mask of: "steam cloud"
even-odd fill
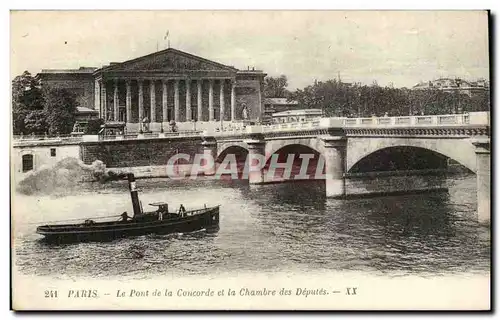
[[[81,160],[74,158],[66,158],[49,167],[41,167],[37,170],[28,173],[24,179],[20,181],[16,189],[19,193],[27,195],[41,193],[45,193],[49,194],[61,191],[67,192],[76,189],[83,182],[92,182],[97,181],[104,182],[121,178],[122,174],[118,174],[108,170],[103,162],[99,160],[94,161],[91,165],[84,164]]]

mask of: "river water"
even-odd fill
[[[476,182],[474,174],[444,178],[432,177],[405,178],[381,177],[370,180],[355,179],[348,181],[348,192],[352,193],[389,188],[399,188],[403,182],[420,180],[423,184],[449,188],[447,192],[342,200],[326,199],[324,182],[314,181],[250,186],[244,181],[237,181],[145,179],[137,181],[143,206],[156,201],[168,201],[171,208],[184,204],[187,209],[221,204],[220,230],[213,233],[202,232],[161,236],[152,235],[118,240],[106,243],[88,243],[65,245],[49,245],[39,241],[41,237],[35,233],[36,225],[56,220],[117,215],[124,211],[132,212],[126,180],[103,184],[83,184],[75,191],[30,195],[14,194],[13,199],[13,213],[14,263],[20,272],[29,275],[48,275],[61,278],[76,277],[104,278],[123,275],[136,279],[153,278],[159,275],[216,275],[220,273],[269,272],[352,271],[392,276],[413,275],[429,276],[462,273],[488,274],[490,269],[490,230],[476,223]]]

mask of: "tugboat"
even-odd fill
[[[209,230],[218,229],[219,223],[219,206],[207,207],[200,209],[186,211],[182,204],[178,212],[173,212],[169,211],[168,204],[163,202],[150,203],[151,206],[157,207],[157,211],[143,212],[136,187],[136,182],[133,173],[127,175],[133,210],[134,215],[130,218],[126,212],[122,213],[120,220],[108,222],[96,222],[90,219],[84,220],[83,223],[71,224],[59,224],[38,226],[36,232],[41,235],[45,236],[44,240],[52,243],[63,243],[97,241],[107,241],[119,238],[144,235],[149,234],[167,234],[181,232],[189,232],[198,231],[204,229]]]

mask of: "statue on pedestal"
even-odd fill
[[[245,103],[244,105],[243,103],[242,116],[243,120],[248,120],[248,110]]]

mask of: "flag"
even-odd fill
[[[167,39],[169,35],[169,31],[167,29],[166,35],[165,33],[164,40],[166,40]]]

